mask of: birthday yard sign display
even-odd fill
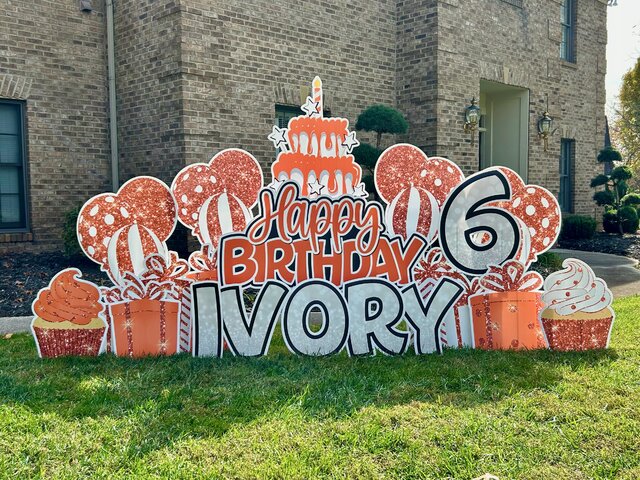
[[[289,351],[302,355],[330,355],[346,350],[349,355],[400,354],[411,348],[420,355],[448,348],[581,350],[607,347],[614,316],[609,288],[582,261],[571,259],[545,280],[527,267],[555,243],[560,227],[560,209],[554,196],[540,186],[526,185],[515,172],[499,166],[466,177],[454,163],[441,157],[428,157],[414,145],[396,144],[383,152],[375,169],[375,184],[383,202],[368,201],[360,169],[351,152],[359,143],[345,118],[323,118],[322,83],[317,76],[301,115],[290,120],[287,129],[274,126],[269,138],[280,152],[271,169],[273,181],[265,187],[261,167],[251,154],[238,148],[220,151],[207,163],[191,164],[178,173],[170,187],[153,177],[137,177],[124,184],[117,192],[94,196],[81,209],[77,225],[78,240],[87,256],[100,265],[113,282],[113,287],[99,287],[85,280],[78,269],[64,269],[39,293],[33,304],[32,330],[40,357],[110,353],[123,356],[167,355],[190,351],[194,356],[265,355],[278,325]],[[183,260],[165,244],[179,220],[201,243],[201,249]],[[247,291],[256,293],[250,310],[245,303]]]

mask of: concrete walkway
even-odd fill
[[[561,249],[550,250],[563,258],[578,258],[591,266],[597,276],[605,280],[615,297],[619,297],[640,294],[640,271],[637,267],[638,261],[625,257],[607,254]],[[29,331],[31,316],[25,317],[8,317],[0,318],[0,336],[9,333],[17,333]]]
[[[11,333],[17,333],[26,332],[30,330],[30,324],[33,319],[33,316],[27,316],[25,317],[0,317],[0,336],[2,336]]]
[[[596,275],[604,280],[607,284],[615,297],[622,297],[632,295],[640,294],[640,269],[637,268],[638,261],[627,257],[601,253],[562,249],[552,249],[551,251],[557,254],[563,258],[576,258],[590,265]]]

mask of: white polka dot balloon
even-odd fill
[[[227,149],[218,153],[207,163],[198,163],[190,165],[181,170],[174,180],[171,187],[178,204],[178,220],[189,228],[202,244],[217,246],[220,236],[225,233],[244,230],[251,218],[250,210],[256,203],[263,184],[262,170],[256,159],[246,151],[238,149]]]
[[[516,172],[505,167],[497,167],[507,178],[511,187],[512,197],[510,201],[498,202],[492,204],[505,209],[518,218],[528,229],[531,235],[531,250],[528,261],[533,261],[540,254],[552,247],[560,233],[561,221],[561,213],[557,199],[547,190],[542,187],[534,185],[526,185]]]
[[[130,180],[121,187],[117,194],[111,193],[97,195],[85,203],[80,212],[77,224],[78,239],[83,251],[118,283],[125,272],[140,273],[144,268],[144,258],[153,253],[167,254],[164,242],[171,236],[176,224],[176,206],[170,190],[163,182],[155,178],[142,176]]]

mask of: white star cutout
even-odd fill
[[[287,142],[286,135],[287,129],[283,128],[282,129],[274,125],[271,133],[267,137],[274,145],[275,149],[287,147]]]
[[[270,185],[269,183],[269,188],[277,192],[284,182],[285,181],[277,180],[279,179],[274,179]]]
[[[356,138],[356,132],[350,132],[345,138],[344,143],[343,141],[342,146],[346,147],[346,150],[348,154],[350,154],[354,148],[360,145],[360,143]]]
[[[352,195],[355,197],[366,197],[369,195],[368,194],[365,189],[364,183],[360,183],[354,190]]]
[[[320,184],[317,179],[312,183],[309,183],[310,190],[309,193],[312,194],[317,194],[319,195],[321,191],[324,187],[324,185]]]
[[[307,116],[312,117],[315,113],[317,116],[320,112],[319,111],[319,102],[314,102],[312,98],[311,97],[307,97],[305,104],[301,106],[301,108],[305,113]]]

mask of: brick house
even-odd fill
[[[59,248],[64,213],[91,196],[112,189],[112,165],[116,163],[120,182],[139,174],[154,175],[168,182],[185,164],[206,160],[223,147],[242,147],[253,153],[267,169],[276,155],[267,137],[272,125],[296,114],[314,75],[321,75],[326,90],[325,104],[332,114],[347,117],[353,125],[359,112],[371,104],[382,103],[401,109],[411,125],[406,138],[386,139],[413,142],[430,155],[447,156],[469,173],[490,165],[509,165],[531,183],[543,185],[558,195],[565,211],[594,214],[588,181],[599,168],[595,159],[604,139],[606,0],[364,0],[324,2],[219,1],[201,0],[116,0],[114,14],[117,151],[110,140],[107,0],[0,0],[0,252],[49,250]],[[478,98],[482,116],[474,141],[464,130],[464,112],[472,97]],[[555,123],[546,152],[538,135],[537,122],[547,107]],[[362,132],[360,139],[373,140]]]

